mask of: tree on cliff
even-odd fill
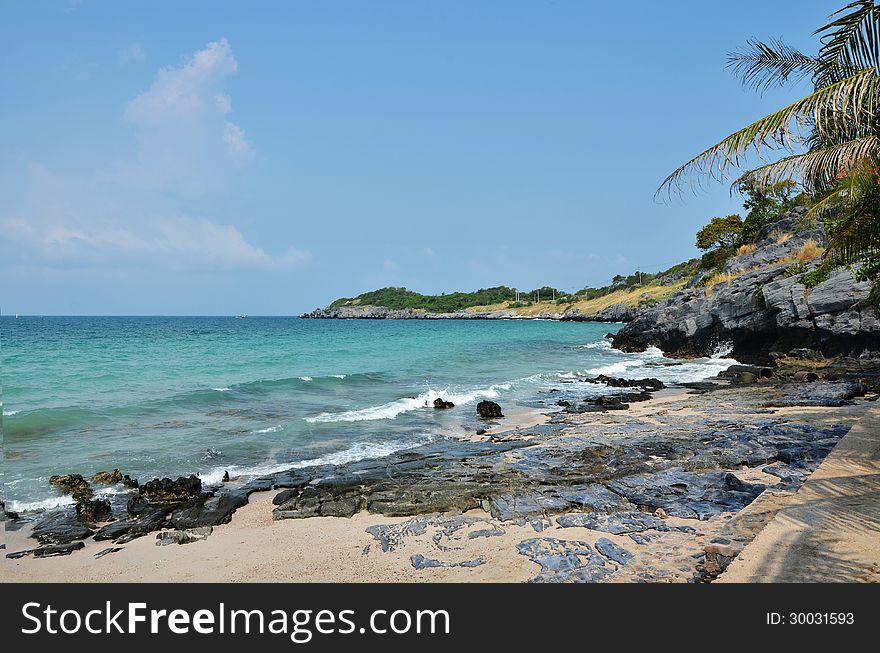
[[[748,183],[755,189],[768,189],[786,180],[798,181],[816,201],[809,214],[827,220],[831,256],[848,263],[880,254],[880,107],[880,11],[873,0],[855,0],[833,14],[826,25],[815,32],[822,44],[816,56],[805,54],[779,41],[749,41],[746,47],[730,55],[728,65],[747,87],[759,90],[809,78],[814,89],[807,96],[743,128],[691,159],[667,177],[657,192],[679,190],[685,180],[725,179],[733,168],[740,168],[750,151],[763,158],[767,149],[782,148],[791,154],[742,174],[734,184]]]
[[[741,217],[737,214],[732,214],[725,217],[713,217],[711,221],[697,232],[696,239],[696,244],[699,249],[706,250],[717,248],[727,249],[732,247],[738,242],[743,225]]]

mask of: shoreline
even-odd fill
[[[292,511],[273,499],[284,491],[254,491],[227,524],[216,525],[207,539],[183,545],[158,546],[154,532],[120,545],[88,539],[83,549],[63,557],[5,559],[4,581],[212,581],[454,582],[592,581],[611,582],[694,582],[714,578],[793,496],[807,474],[781,462],[741,466],[690,462],[691,469],[715,467],[720,471],[676,472],[667,458],[704,429],[763,428],[798,430],[799,438],[824,430],[837,440],[870,406],[863,400],[838,408],[810,406],[763,407],[779,390],[778,384],[736,387],[717,382],[711,391],[675,387],[657,392],[653,398],[620,411],[550,414],[544,423],[487,433],[481,441],[463,440],[466,455],[435,460],[444,473],[477,473],[486,463],[512,492],[513,503],[498,496],[476,503],[465,501],[455,481],[414,477],[411,493],[452,491],[437,504],[462,508],[432,511],[420,508],[402,516],[363,507],[349,516],[308,516],[301,489]],[[635,473],[584,486],[582,477],[549,493],[521,479],[523,464],[534,473],[560,457],[604,450],[618,443],[622,452],[629,447],[646,448],[644,459],[621,470]],[[346,467],[369,485],[376,470],[402,469],[413,454],[384,462],[380,459]],[[641,474],[654,486],[673,490],[651,499],[668,507],[650,512],[638,500],[647,487],[626,486],[627,479],[639,479]],[[7,553],[35,544],[23,530],[7,532]],[[728,494],[743,492],[744,505],[728,504],[712,483]],[[554,562],[567,556],[579,561],[573,570],[556,571]],[[571,491],[583,493],[581,504],[559,504],[560,497]],[[622,504],[597,509],[596,499],[609,502],[608,487]],[[329,487],[338,502],[347,497],[345,484]],[[686,488],[683,504],[675,489],[682,479],[697,489]],[[794,440],[786,435],[784,446],[793,446]],[[370,497],[387,492],[378,486]],[[93,554],[118,549],[97,559]],[[568,483],[561,475],[554,482]]]

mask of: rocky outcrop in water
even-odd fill
[[[809,348],[824,356],[867,356],[880,352],[880,320],[873,306],[867,305],[872,282],[857,281],[851,269],[839,267],[812,288],[806,286],[802,273],[791,274],[792,261],[778,260],[791,255],[809,239],[821,244],[825,239],[821,227],[785,240],[776,235],[794,227],[801,217],[801,212],[793,212],[784,219],[764,229],[754,252],[730,259],[724,267],[728,272],[739,275],[710,289],[697,287],[687,288],[652,307],[644,310],[612,338],[614,347],[631,352],[657,346],[671,357],[709,356],[719,343],[728,342],[733,346],[732,357],[751,362],[770,362],[774,355],[796,349]],[[813,271],[823,262],[820,258],[805,264],[805,272]]]
[[[485,400],[478,403],[476,407],[476,412],[481,419],[495,419],[504,417],[500,405],[497,403],[489,400]]]

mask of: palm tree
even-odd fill
[[[769,188],[783,180],[796,180],[817,200],[810,213],[825,220],[829,227],[830,253],[841,262],[853,262],[880,253],[880,107],[880,10],[873,0],[856,0],[833,14],[829,23],[815,32],[822,44],[816,56],[805,54],[780,41],[749,41],[746,47],[729,55],[728,65],[747,87],[762,91],[770,87],[809,78],[814,89],[809,95],[743,128],[691,159],[667,177],[657,193],[679,191],[686,180],[699,183],[707,178],[724,179],[753,152],[765,161],[765,151],[783,149],[790,154],[743,173],[734,183],[747,181],[757,188]]]

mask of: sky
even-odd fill
[[[752,38],[781,38],[812,53],[818,46],[812,34],[841,3],[824,0],[741,0],[733,5],[695,0],[612,3],[586,0],[456,1],[125,2],[3,0],[0,13],[0,308],[4,314],[75,314],[292,315],[379,287],[400,285],[428,294],[502,285],[528,289],[549,285],[568,291],[607,284],[614,275],[663,269],[697,255],[693,234],[713,216],[740,211],[742,199],[722,183],[663,202],[654,192],[669,171],[735,130],[804,94],[804,85],[757,94],[744,88],[725,68],[726,54]]]

